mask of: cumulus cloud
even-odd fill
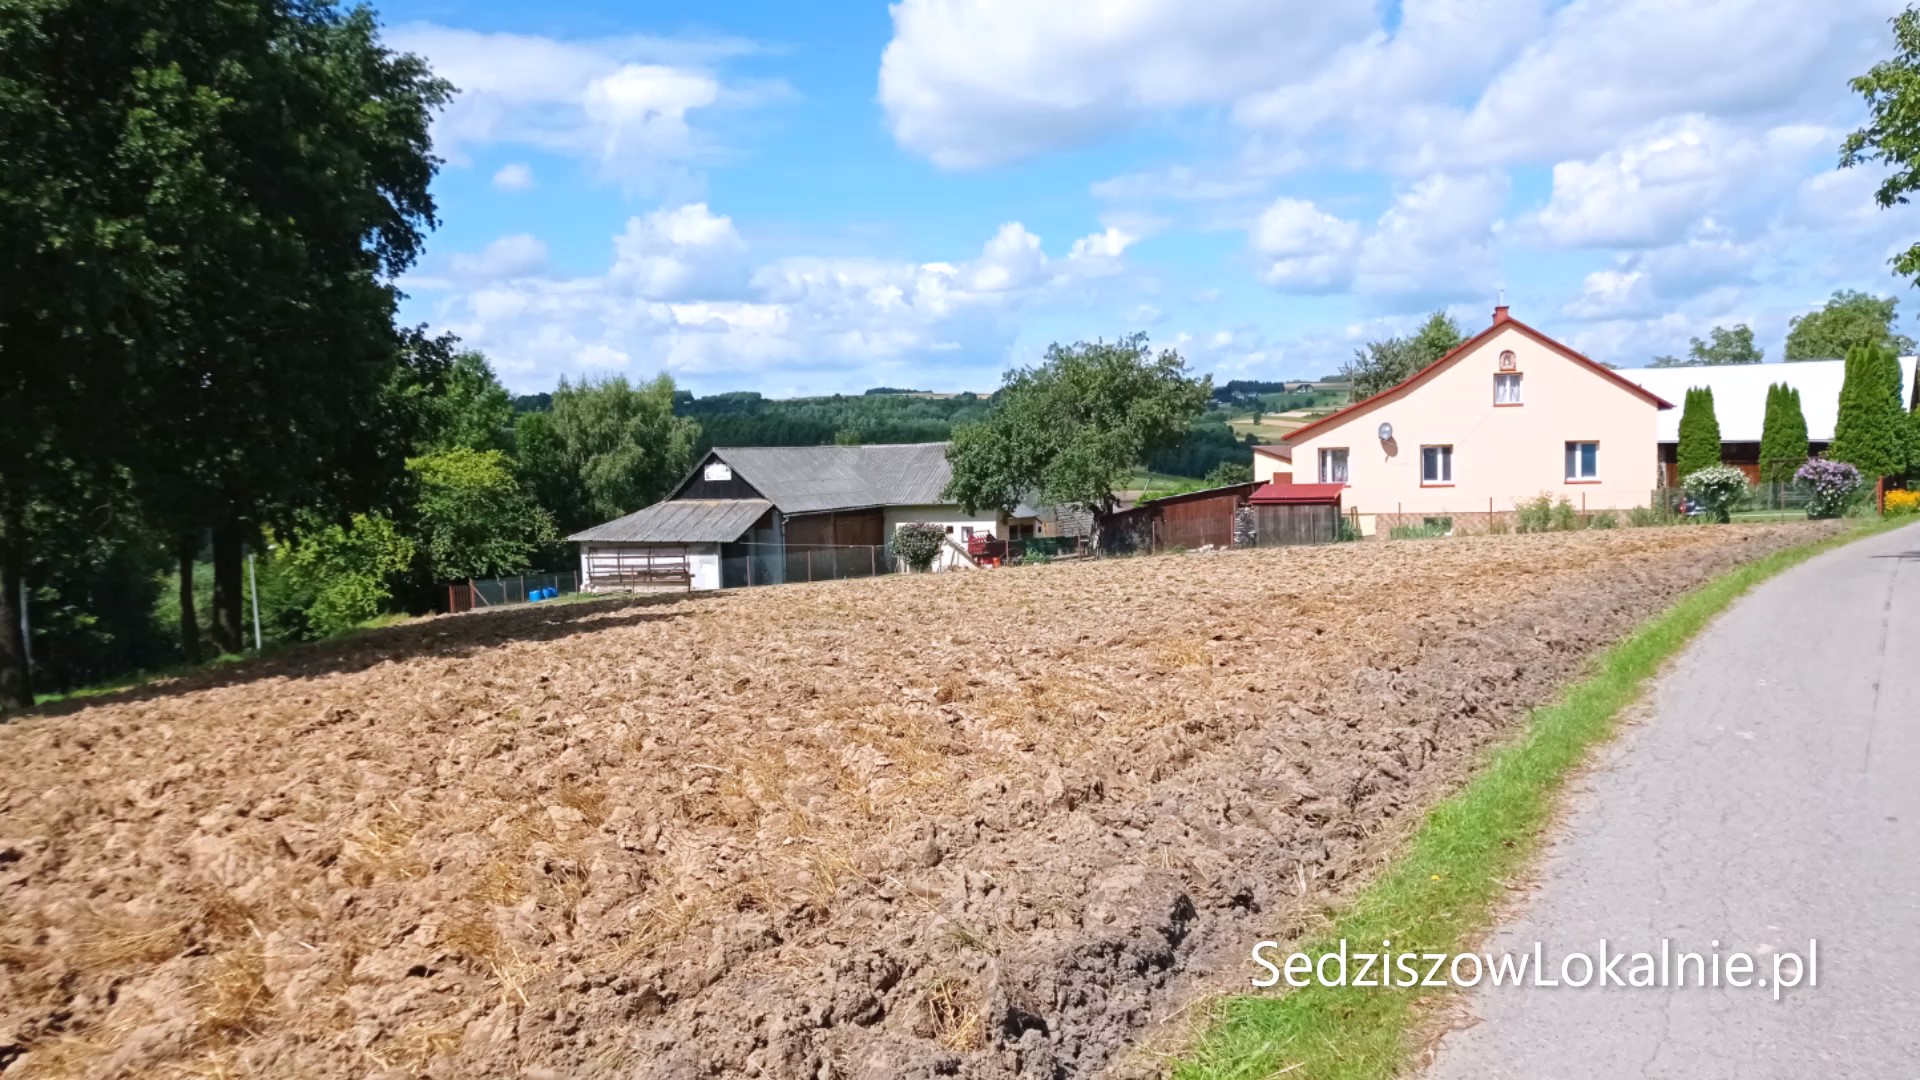
[[[1491,293],[1498,283],[1492,248],[1496,227],[1508,195],[1508,180],[1499,172],[1461,175],[1435,174],[1403,187],[1370,229],[1328,213],[1309,201],[1282,197],[1263,211],[1248,233],[1249,247],[1262,262],[1261,280],[1288,292],[1321,292],[1344,289],[1388,301],[1432,303]]]
[[[531,190],[537,186],[533,172],[529,164],[516,162],[504,166],[495,173],[492,179],[492,186],[497,190],[508,192],[522,192]]]
[[[651,190],[682,177],[693,164],[712,159],[719,147],[695,122],[724,108],[756,104],[785,93],[781,84],[723,80],[717,68],[723,61],[754,51],[753,44],[735,39],[677,40],[637,36],[602,39],[567,40],[531,35],[482,32],[416,23],[395,28],[387,37],[395,47],[423,55],[461,91],[435,123],[435,147],[456,164],[467,162],[474,147],[498,144],[525,146],[568,155],[589,163],[601,178],[638,190]]]
[[[752,378],[757,385],[790,388],[809,374],[830,379],[913,360],[977,364],[986,376],[999,369],[1019,328],[1016,316],[1040,305],[1077,300],[1117,270],[1135,237],[1114,227],[1079,238],[1061,255],[1049,256],[1041,239],[1016,221],[1002,226],[970,259],[916,262],[862,257],[792,256],[753,263],[749,246],[729,217],[694,202],[631,218],[614,240],[614,260],[600,275],[572,278],[526,274],[512,257],[518,240],[506,237],[457,269],[469,286],[450,288],[438,301],[435,323],[489,353],[514,385],[538,386],[561,374],[589,370],[659,367],[694,380]]]
[[[1266,83],[1276,71],[1311,69],[1340,40],[1365,34],[1373,28],[1373,5],[1365,0],[1331,0],[1290,4],[1280,13],[1266,0],[1216,0],[1199,4],[1162,0],[1093,4],[1032,3],[1028,0],[904,0],[891,6],[894,33],[881,58],[879,100],[896,141],[947,169],[988,166],[1088,140],[1138,122],[1142,113],[1229,100]]]
[[[1249,245],[1267,263],[1260,277],[1268,284],[1293,291],[1312,292],[1342,288],[1351,283],[1361,230],[1359,224],[1327,214],[1310,201],[1282,197],[1263,211],[1249,234]]]
[[[457,254],[452,257],[451,264],[455,273],[468,277],[492,279],[522,276],[544,269],[547,261],[547,249],[544,243],[532,235],[523,233],[500,237],[476,254]]]

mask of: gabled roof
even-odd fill
[[[946,455],[948,443],[935,443],[847,446],[763,447],[715,447],[709,457],[723,462],[782,512],[790,515],[885,506],[945,504],[943,492],[952,477]]]
[[[1291,462],[1292,458],[1292,448],[1284,444],[1264,444],[1256,445],[1253,449],[1254,453],[1264,455]]]
[[[763,499],[740,499],[736,500],[674,500],[657,503],[618,519],[582,531],[567,537],[567,541],[674,543],[733,542],[746,532],[773,504]]]
[[[1724,442],[1757,442],[1762,438],[1767,388],[1776,383],[1784,383],[1799,390],[1810,441],[1831,442],[1837,421],[1839,394],[1844,381],[1845,363],[1842,359],[1716,366],[1626,369],[1618,373],[1660,395],[1679,400],[1691,386],[1713,389],[1715,413]],[[1916,357],[1904,357],[1899,360],[1903,403],[1912,404],[1916,387]],[[1659,416],[1658,441],[1678,442],[1679,410]]]
[[[1310,432],[1343,422],[1356,414],[1400,396],[1441,369],[1456,357],[1467,353],[1503,329],[1510,328],[1525,334],[1552,351],[1599,374],[1609,381],[1663,410],[1675,408],[1671,403],[1648,389],[1510,316],[1504,306],[1496,309],[1493,323],[1440,358],[1389,389],[1364,400],[1348,406],[1293,431],[1287,437],[1289,443],[1295,443]]]

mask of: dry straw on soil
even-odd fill
[[[1817,534],[1819,526],[1646,530],[1196,555],[779,588],[616,607],[583,606],[442,619],[0,727],[0,734],[0,1057],[8,1075],[505,1076],[537,1075],[1048,1076],[1114,1068],[1130,1039],[1195,995],[1232,978],[1249,935],[1302,930],[1377,863],[1388,840],[1603,644],[1719,569]]]

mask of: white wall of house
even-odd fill
[[[955,543],[964,549],[968,530],[972,529],[975,533],[991,533],[995,538],[1006,539],[1007,533],[997,511],[985,509],[970,515],[953,503],[917,506],[889,506],[883,510],[884,531],[889,540],[902,523],[927,523],[945,527]],[[961,561],[951,549],[946,549],[933,568],[939,570],[952,568]]]
[[[639,560],[652,558],[676,562],[684,556],[692,577],[692,588],[696,590],[712,590],[721,588],[720,546],[716,543],[660,544],[603,542],[597,543],[581,543],[581,586],[584,591],[595,587],[616,588],[617,584],[600,584],[595,581],[597,569],[601,582],[608,582],[619,565],[633,566]]]
[[[1253,480],[1263,483],[1290,481],[1293,467],[1290,461],[1268,453],[1264,453],[1256,450],[1252,456]]]

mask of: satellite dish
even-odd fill
[[[1380,441],[1387,442],[1393,440],[1393,429],[1390,423],[1383,422],[1379,425],[1378,434]]]

